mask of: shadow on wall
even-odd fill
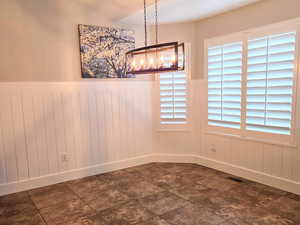
[[[92,24],[110,24],[114,21],[117,21],[121,18],[125,17],[133,11],[140,8],[141,4],[134,4],[141,0],[131,0],[130,4],[129,4],[123,0],[71,0],[67,0],[15,0],[16,3],[20,8],[23,13],[32,17],[37,23],[44,28],[56,33],[64,31],[64,24],[71,22],[77,24],[87,23]]]
[[[63,1],[51,0],[45,0],[41,1],[33,0],[25,0],[27,1],[20,0],[16,0],[17,5],[19,6],[22,13],[24,13],[24,16],[28,16],[32,18],[36,23],[37,24],[44,29],[45,29],[54,33],[59,33],[63,32],[64,28],[63,24],[64,24],[65,20],[67,19],[63,10],[62,5]]]
[[[15,57],[10,60],[4,61],[0,68],[1,75],[0,76],[2,80],[17,80],[54,81],[81,80],[78,29],[78,24],[92,24],[106,26],[113,26],[113,20],[117,15],[121,16],[127,12],[126,7],[122,8],[118,6],[124,4],[124,0],[53,0],[6,0],[4,7],[5,12],[4,29],[3,29],[5,40],[2,44],[6,46],[3,51]],[[20,73],[19,68],[22,68],[22,77],[15,75]],[[15,37],[16,42],[13,42],[11,36]],[[10,68],[13,63],[14,69]]]
[[[21,0],[15,0],[17,5],[18,5],[23,13],[33,18],[35,22],[45,29],[56,33],[63,32],[64,24],[69,21],[76,20],[76,18],[86,16],[97,11],[95,4],[92,4],[92,1],[74,0],[76,1],[60,0],[25,0],[27,1]],[[77,12],[80,12],[80,15],[75,16]],[[78,10],[80,7],[80,11]]]
[[[38,80],[47,81],[76,80],[80,79],[80,67],[79,44],[77,26],[78,23],[102,22],[102,20],[96,17],[98,9],[95,4],[96,0],[25,0],[8,0],[7,5],[11,18],[8,16],[5,22],[8,25],[6,29],[10,28],[15,37],[18,37],[18,42],[13,47],[15,55],[24,56],[24,60],[19,57],[14,61],[15,68],[23,68],[23,77],[21,78],[14,75],[20,72],[16,71],[9,70],[10,64],[6,66],[8,73],[7,77],[15,77],[20,80]],[[13,45],[9,36],[6,37],[7,45]]]

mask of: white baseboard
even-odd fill
[[[155,161],[162,162],[183,162],[181,163],[187,162],[194,163],[218,170],[237,176],[271,186],[293,193],[300,195],[300,183],[295,181],[280,177],[273,176],[265,173],[253,170],[227,163],[196,155],[180,154],[155,154],[154,157]]]
[[[112,162],[101,164],[83,168],[66,171],[35,178],[4,184],[0,184],[0,196],[3,195],[29,190],[35,188],[46,186],[58,183],[90,176],[116,170],[144,164],[148,163],[153,162],[153,155],[144,155],[146,156],[141,156]]]
[[[181,163],[198,163],[199,160],[197,155],[187,154],[162,154],[158,153],[153,155],[153,160],[156,162],[164,162]]]
[[[153,155],[148,155],[131,158],[123,160],[106,163],[89,167],[58,173],[36,178],[0,185],[0,196],[8,194],[27,190],[71,180],[103,173],[116,170],[153,162],[165,162],[188,163],[195,163],[231,174],[237,176],[275,187],[280,189],[300,195],[300,183],[295,181],[275,176],[245,168],[219,161],[196,155],[188,154],[151,154]]]

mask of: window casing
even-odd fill
[[[185,61],[186,63],[184,71],[180,71],[172,72],[157,74],[158,96],[159,107],[157,107],[158,128],[159,130],[176,131],[176,130],[185,131],[188,129],[189,121],[189,88],[190,66],[190,44],[185,42]]]
[[[188,94],[187,85],[187,77],[186,72],[182,71],[178,72],[174,72],[166,73],[159,74],[160,92],[160,123],[163,125],[183,125],[187,123],[187,98]]]
[[[269,142],[277,142],[295,145],[295,125],[296,95],[299,42],[299,32],[298,25],[282,26],[278,27],[274,26],[263,29],[244,32],[224,37],[211,39],[206,41],[205,56],[205,74],[207,75],[208,89],[207,131],[210,132],[236,136],[244,138],[257,139]],[[240,48],[240,54],[236,51],[232,65],[228,63],[226,57],[228,46],[234,46],[238,50],[238,45]],[[236,68],[228,73],[226,72],[231,65]],[[225,83],[231,74],[232,82]],[[218,74],[213,72],[219,69]],[[228,113],[232,117],[227,117]]]

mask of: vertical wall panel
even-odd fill
[[[59,91],[58,91],[53,95],[54,99],[54,105],[55,109],[54,113],[55,121],[55,129],[57,144],[58,155],[60,171],[63,171],[68,170],[68,163],[63,161],[62,158],[62,154],[67,153],[65,141],[66,141],[65,134],[65,128],[63,111],[62,98],[61,92]]]
[[[128,122],[126,118],[127,114],[126,107],[126,89],[122,89],[120,92],[120,105],[119,109],[120,115],[119,119],[120,121],[120,146],[121,146],[119,154],[121,158],[124,158],[126,154],[126,152],[124,148],[128,148],[128,140],[126,137],[126,132],[128,129]]]
[[[29,177],[31,178],[40,176],[39,169],[39,163],[37,145],[36,140],[35,119],[33,109],[34,107],[32,94],[26,90],[25,90],[23,94],[23,109],[25,129],[25,134],[27,150],[28,160],[28,165]]]
[[[88,114],[89,130],[89,134],[88,138],[89,138],[91,154],[93,157],[91,160],[91,164],[95,165],[95,164],[99,163],[99,157],[97,149],[98,147],[98,135],[97,124],[96,122],[98,118],[97,119],[96,110],[96,105],[95,92],[94,90],[87,92],[88,100],[88,108],[89,116]]]
[[[264,168],[263,168],[265,173],[274,175],[280,177],[282,173],[282,149],[283,147],[282,146],[278,146],[272,145],[262,144],[263,145],[262,147],[264,151],[264,163],[263,161]]]
[[[112,89],[112,127],[111,125],[113,132],[112,140],[113,154],[113,161],[121,159],[120,158],[120,152],[122,151],[120,135],[121,126],[120,121],[120,92],[119,88],[115,88],[117,89]]]
[[[6,170],[6,166],[5,164],[6,160],[5,159],[4,148],[2,136],[2,131],[0,128],[0,184],[3,184],[7,182]]]
[[[292,167],[292,180],[294,180],[300,182],[300,171],[299,167],[300,155],[300,150],[298,146],[298,149],[292,149],[292,161],[288,163],[290,163]]]
[[[78,134],[82,136],[82,149],[84,149],[84,154],[81,154],[81,155],[83,166],[87,166],[93,159],[94,156],[92,154],[91,147],[91,143],[89,139],[90,135],[90,129],[88,101],[87,91],[85,90],[81,90],[80,93],[79,97],[80,97],[79,101],[80,105],[80,119],[81,127],[80,134]]]
[[[74,91],[74,92],[72,95],[72,104],[73,118],[73,127],[75,147],[74,149],[75,155],[75,164],[77,168],[79,168],[83,167],[83,164],[82,159],[85,152],[80,150],[83,149],[83,137],[81,133],[81,121],[80,108],[80,104],[79,100],[80,98],[79,93],[78,91]]]
[[[74,113],[72,109],[72,102],[73,98],[72,94],[69,90],[68,92],[64,92],[62,95],[62,101],[63,115],[65,126],[65,137],[66,151],[68,163],[68,168],[72,169],[76,168],[76,152],[74,130]]]
[[[56,131],[55,118],[55,110],[54,103],[53,92],[50,93],[44,96],[44,114],[45,118],[46,136],[46,142],[48,150],[49,171],[49,173],[56,173],[60,171],[59,166],[60,159],[59,157],[57,145]]]
[[[150,93],[152,82],[105,82],[74,83],[1,83],[0,112],[0,184],[14,182],[81,168],[112,161],[126,159],[147,153],[149,146],[152,141],[152,132],[151,127],[152,120],[151,116],[152,104]],[[139,149],[135,148],[138,141]]]
[[[105,104],[104,92],[102,91],[97,91],[96,94],[96,113],[97,117],[96,121],[93,121],[97,124],[98,134],[98,138],[97,136],[99,146],[98,147],[99,163],[102,163],[107,162],[107,153],[108,147],[107,132],[106,117],[105,112],[105,108],[107,107]]]
[[[6,169],[7,177],[7,181],[10,182],[16,181],[19,179],[18,174],[18,168],[16,152],[16,146],[14,133],[12,123],[13,125],[12,111],[11,96],[1,96],[0,103],[0,107],[1,111],[0,113],[1,129],[3,145],[4,154]]]
[[[234,166],[238,166],[255,171],[265,173],[274,176],[285,178],[299,182],[300,178],[299,162],[300,158],[300,154],[299,147],[286,147],[279,145],[269,144],[257,141],[253,141],[213,134],[209,135],[206,134],[207,112],[207,107],[202,104],[193,104],[192,107],[194,111],[198,110],[202,112],[195,117],[200,118],[202,125],[202,132],[198,137],[202,138],[201,151],[200,155],[212,159],[216,159],[222,162],[228,163]],[[193,93],[199,97],[203,103],[207,103],[203,96],[207,95],[206,81],[195,81],[193,87],[194,91]],[[211,151],[212,148],[216,148],[216,152]]]
[[[125,102],[126,108],[126,125],[127,127],[126,132],[126,136],[125,136],[128,141],[128,151],[131,156],[135,155],[134,154],[135,149],[135,145],[134,126],[134,119],[133,110],[134,112],[133,105],[133,98],[131,98],[132,94],[132,89],[127,87],[125,97],[126,95],[126,104]]]
[[[44,93],[36,93],[34,97],[33,98],[33,111],[35,120],[34,127],[34,131],[36,132],[35,136],[36,136],[37,149],[38,153],[39,168],[39,172],[41,176],[48,174],[49,174],[48,147],[49,147],[46,142],[45,123],[44,104],[43,97]]]
[[[293,154],[295,150],[291,148],[286,147],[283,149],[282,162],[282,171],[283,177],[287,178],[288,179],[293,179],[293,163],[291,163],[293,160]]]
[[[14,95],[13,95],[11,100],[12,108],[13,128],[14,132],[15,146],[16,156],[18,164],[18,173],[19,177],[17,178],[20,180],[28,179],[29,178],[28,167],[28,162],[27,149],[25,137],[25,130],[24,126],[23,113],[22,100],[20,91],[19,91]]]

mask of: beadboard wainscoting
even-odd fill
[[[0,83],[0,195],[80,177],[133,165],[145,163],[145,157],[152,152],[152,81],[124,81],[66,82],[32,82]]]
[[[188,125],[186,130],[167,130],[163,132],[155,132],[155,140],[156,160],[165,162],[167,161],[180,162],[196,162],[201,165],[207,166],[213,168],[239,176],[240,176],[295,193],[300,194],[300,151],[299,147],[286,146],[274,143],[267,143],[267,140],[248,140],[240,138],[218,134],[209,133],[206,131],[207,117],[207,83],[203,80],[193,80],[190,91],[192,100],[190,107],[190,114],[192,123]],[[298,125],[296,139],[299,140],[299,127]]]
[[[59,83],[0,83],[0,190],[0,195],[11,193],[114,170],[152,162],[173,162],[196,163],[296,193],[300,195],[300,171],[299,167],[300,155],[300,148],[249,140],[206,132],[206,82],[202,80],[192,80],[190,87],[189,122],[187,129],[175,130],[158,130],[156,126],[158,118],[152,114],[152,110],[159,106],[157,100],[153,99],[153,81],[109,81],[90,83],[71,82]]]
[[[239,168],[244,168],[259,173],[265,174],[298,184],[298,193],[300,193],[300,171],[299,167],[300,157],[300,151],[299,146],[286,145],[279,142],[275,142],[272,140],[265,139],[263,135],[261,139],[248,139],[232,136],[228,136],[216,133],[210,133],[206,131],[207,117],[207,82],[203,81],[194,81],[198,84],[195,85],[200,92],[201,98],[200,102],[204,102],[201,112],[202,129],[200,155],[203,157],[232,165]],[[296,131],[296,140],[299,140],[299,125]],[[251,179],[255,179],[255,177],[250,177]]]

